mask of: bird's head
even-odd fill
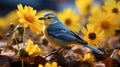
[[[39,18],[39,20],[43,20],[43,24],[46,25],[54,24],[56,20],[57,21],[58,20],[57,16],[55,14],[48,12],[44,14],[43,15],[43,16]]]

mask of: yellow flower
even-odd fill
[[[16,14],[16,10],[14,10],[12,11],[5,16],[5,18],[6,18],[8,23],[14,23],[15,25],[20,24],[19,20],[19,16]]]
[[[84,55],[83,61],[86,62],[94,62],[94,56],[90,53],[88,53]]]
[[[98,5],[93,5],[95,6],[91,6],[90,11],[91,14],[97,14],[97,12],[101,10],[100,6]]]
[[[25,48],[27,49],[25,49],[29,56],[34,57],[39,55],[43,52],[42,51],[38,46],[36,43],[34,46],[33,40],[32,42],[29,38],[28,42],[28,46]]]
[[[118,17],[116,16],[114,15],[116,14],[112,14],[99,11],[99,12],[96,13],[98,14],[94,14],[88,18],[89,22],[95,24],[95,28],[99,28],[104,31],[105,35],[106,36],[110,36],[114,34],[116,29],[118,29],[118,23],[119,25],[118,21]]]
[[[77,57],[80,61],[81,63],[80,67],[94,67],[95,63],[94,61],[95,59],[93,54],[91,53],[86,53],[82,59],[81,55],[77,55]]]
[[[36,15],[36,10],[33,10],[33,8],[29,6],[25,6],[23,9],[23,6],[21,4],[17,5],[18,8],[17,13],[20,18],[20,20],[19,21],[24,24],[24,26],[25,28],[29,26],[31,30],[32,31],[38,34],[42,31],[42,26],[41,25],[43,24],[40,24],[39,18],[40,17]]]
[[[94,0],[76,0],[75,3],[79,11],[82,15],[86,15],[88,13],[88,9],[90,5],[93,1]]]
[[[80,22],[80,18],[79,15],[76,14],[75,10],[73,10],[69,8],[68,9],[64,9],[62,12],[58,13],[58,16],[63,23],[64,24],[69,27],[72,31],[77,32],[79,32],[81,26]]]
[[[114,13],[115,14],[119,14],[120,16],[120,2],[118,1],[117,3],[116,0],[108,0],[106,1],[105,2],[103,6],[103,9],[107,12]]]
[[[9,25],[6,20],[5,18],[1,17],[0,18],[0,31],[6,30],[7,29]]]
[[[115,0],[106,0],[103,6],[103,8],[106,12],[114,14],[120,19],[120,2]],[[120,20],[119,19],[119,21],[120,21]]]
[[[38,67],[61,67],[59,66],[58,66],[57,62],[52,62],[51,64],[47,62],[45,65],[46,66],[44,66],[41,64],[40,63]]]
[[[87,24],[87,29],[83,28],[82,27],[82,32],[84,35],[84,40],[88,42],[88,44],[90,44],[92,46],[96,46],[101,45],[99,44],[103,41],[104,37],[104,32],[100,30],[99,31],[99,27],[98,29],[93,25],[95,24]]]

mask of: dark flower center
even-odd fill
[[[89,33],[89,35],[88,35],[91,40],[92,38],[92,40],[96,38],[96,34],[94,33]]]
[[[28,57],[28,53],[24,50],[26,49],[21,48],[23,49],[20,49],[19,53],[20,57],[24,57],[24,58]]]
[[[117,8],[113,8],[112,11],[112,12],[117,14],[118,13],[118,9]]]
[[[65,24],[69,26],[71,24],[71,20],[69,18],[65,20]]]
[[[110,27],[110,23],[107,21],[102,21],[101,23],[101,27],[104,29],[109,29]]]

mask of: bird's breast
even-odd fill
[[[48,27],[47,26],[43,26],[43,33],[47,40],[49,41],[51,38],[48,34],[47,29]]]

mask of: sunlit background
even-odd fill
[[[41,10],[48,9],[52,10],[59,11],[63,10],[65,8],[69,8],[69,7],[73,9],[77,10],[76,6],[75,5],[75,0],[33,0],[35,1],[29,0],[0,0],[0,16],[4,16],[10,12],[10,11],[15,10],[16,10],[17,7],[15,6],[20,3],[24,5],[30,5],[31,6],[38,11]],[[104,0],[94,0],[94,3],[92,4],[99,4],[103,3]]]

